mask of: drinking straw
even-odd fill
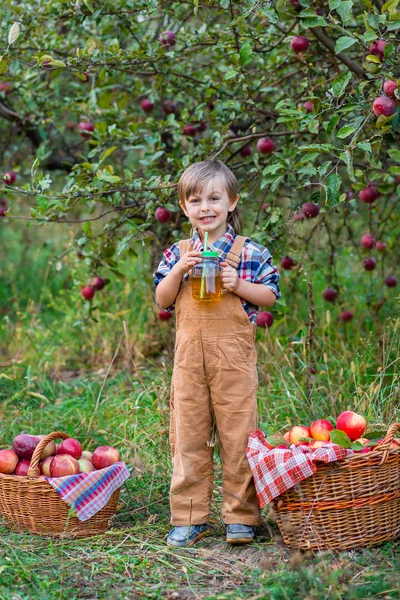
[[[204,296],[205,280],[205,271],[204,264],[203,262],[202,276],[201,281],[200,298],[203,298]],[[204,245],[204,251],[207,251],[208,241],[208,232],[205,232]]]

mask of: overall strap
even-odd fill
[[[225,261],[231,266],[237,269],[239,266],[241,258],[241,253],[245,242],[247,238],[244,236],[236,235],[234,242],[230,250],[226,255]]]
[[[179,247],[180,257],[182,257],[188,250],[191,239],[189,238],[190,239],[180,240],[179,243]]]

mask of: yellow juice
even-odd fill
[[[201,286],[202,276],[192,276],[192,295],[195,300],[204,301],[219,301],[221,294],[221,279],[219,274],[207,275],[204,278],[204,282],[203,297],[201,297]]]

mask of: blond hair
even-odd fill
[[[221,173],[224,178],[227,194],[230,201],[235,201],[238,193],[238,183],[234,174],[225,164],[218,160],[209,159],[201,162],[194,163],[187,168],[180,177],[177,188],[179,202],[185,204],[187,199],[193,194],[199,194],[208,180]],[[236,234],[240,233],[241,225],[239,213],[237,207],[233,211],[228,213],[228,217],[227,221],[233,228]]]

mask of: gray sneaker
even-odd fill
[[[251,526],[240,524],[228,524],[226,528],[226,539],[227,543],[236,544],[243,544],[250,543],[254,541],[254,528]]]
[[[209,528],[208,524],[203,524],[199,525],[193,525],[189,527],[187,526],[177,526],[172,529],[169,534],[167,538],[167,545],[177,547],[187,547],[191,546],[207,533],[208,528]]]

